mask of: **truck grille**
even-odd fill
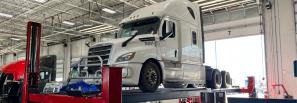
[[[101,57],[103,61],[103,65],[106,65],[108,62],[110,54],[112,47],[112,46],[110,43],[109,45],[105,45],[101,46],[103,45],[93,47],[89,49],[88,56],[99,56]],[[88,58],[88,62],[87,60],[88,65],[96,65],[94,66],[90,66],[87,68],[93,70],[97,70],[101,67],[97,65],[100,65],[101,62],[100,62],[99,58],[95,57],[91,57],[93,58]]]

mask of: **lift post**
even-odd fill
[[[41,24],[29,21],[27,25],[27,37],[26,52],[26,56],[25,71],[23,84],[22,91],[22,103],[27,103],[28,101],[28,95],[31,91],[35,91],[38,90],[39,76],[39,68],[40,50],[41,32]]]

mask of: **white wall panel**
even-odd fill
[[[49,54],[48,52],[48,48],[50,47],[44,46],[43,45],[40,49],[40,56],[45,56]]]
[[[24,52],[19,52],[18,54],[17,52],[16,59],[19,60],[24,60],[26,56],[26,53]]]
[[[71,44],[72,47],[71,48],[72,55],[71,56],[72,58],[76,58],[84,56],[87,56],[88,48],[85,44],[88,40],[89,39],[82,39],[84,40],[73,41]]]
[[[14,55],[12,54],[7,54],[9,55],[5,55],[5,64],[8,64],[16,60]]]
[[[56,55],[58,60],[62,60],[61,59],[63,60],[64,58],[64,53],[65,55],[64,50],[64,46],[61,44],[57,45],[54,45],[49,47],[49,52],[48,50],[49,53],[47,54],[52,55]]]

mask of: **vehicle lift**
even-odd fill
[[[253,96],[255,89],[255,80],[253,77],[249,77],[248,80],[249,81],[248,88],[244,89],[234,88],[236,89],[226,89],[210,90],[206,88],[198,88],[176,89],[159,89],[153,93],[143,93],[139,90],[126,90],[122,91],[122,71],[120,67],[116,67],[102,66],[102,82],[101,93],[95,96],[89,97],[74,96],[70,96],[65,94],[43,94],[38,92],[39,84],[39,67],[40,47],[42,27],[41,24],[33,22],[28,22],[27,29],[27,35],[26,58],[26,72],[24,76],[22,91],[22,95],[21,99],[22,103],[84,103],[130,103],[151,101],[155,101],[175,99],[179,99],[179,103],[202,103],[202,101],[209,103],[218,103],[213,101],[216,99],[222,101],[219,103],[225,103],[226,93],[248,93]],[[223,98],[219,99],[214,96],[218,93],[223,93]]]

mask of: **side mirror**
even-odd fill
[[[85,45],[88,47],[90,47],[90,43],[91,44],[88,40],[86,43],[85,41]]]
[[[171,33],[172,35],[173,30],[173,26],[174,26],[173,22],[169,21],[166,21],[166,23],[164,23],[165,27],[164,30],[165,28],[165,34],[162,35],[165,37],[166,37],[170,35]]]
[[[175,26],[174,22],[169,21],[165,21],[162,28],[162,37],[160,37],[160,40],[163,40],[168,37],[173,37],[171,36],[175,37],[173,36],[175,33],[174,34],[175,30]]]
[[[174,26],[173,22],[170,21],[166,21],[168,22],[167,25],[168,23],[166,30],[167,28],[166,33],[172,33],[173,31]]]

